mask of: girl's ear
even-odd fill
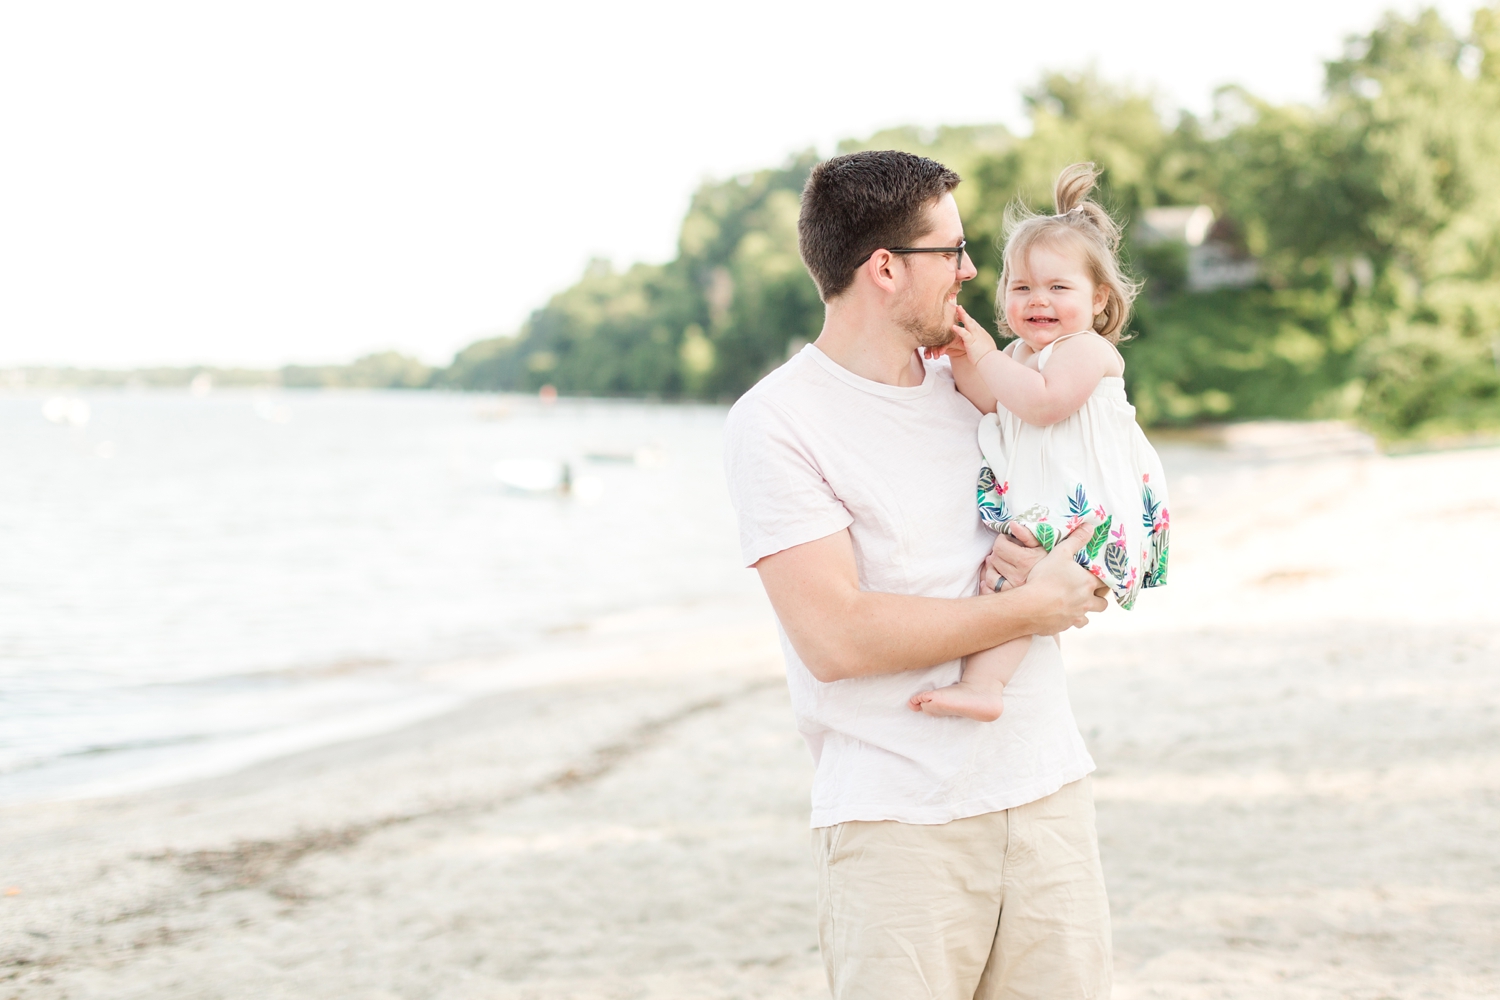
[[[1097,317],[1104,311],[1108,302],[1110,290],[1109,286],[1104,284],[1100,284],[1095,287],[1093,302],[1093,315]]]

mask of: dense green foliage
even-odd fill
[[[1326,97],[1318,107],[1269,105],[1236,88],[1219,92],[1212,116],[1164,122],[1149,98],[1087,76],[1048,75],[1028,98],[1032,133],[1019,138],[998,126],[888,131],[840,148],[905,148],[947,162],[966,177],[957,194],[981,274],[962,293],[965,307],[990,326],[1004,213],[1015,200],[1046,210],[1053,176],[1066,163],[1089,158],[1104,168],[1103,200],[1124,220],[1155,206],[1207,204],[1220,218],[1215,237],[1260,260],[1260,277],[1251,287],[1192,292],[1185,281],[1184,247],[1127,239],[1127,256],[1146,286],[1126,349],[1132,395],[1147,424],[1252,417],[1356,416],[1385,435],[1452,433],[1500,423],[1500,7],[1489,6],[1461,36],[1430,11],[1407,20],[1392,14],[1327,67]],[[795,252],[796,197],[814,158],[808,153],[779,168],[702,187],[682,224],[678,257],[665,265],[636,265],[620,274],[602,261],[533,315],[516,337],[486,340],[465,349],[434,383],[467,388],[533,389],[549,383],[566,393],[731,399],[818,332],[823,310]]]
[[[704,187],[697,192],[681,228],[678,257],[666,265],[638,264],[619,274],[603,261],[592,263],[581,280],[534,314],[518,337],[485,340],[462,350],[446,374],[446,383],[466,388],[535,388],[548,382],[570,393],[733,398],[784,357],[789,341],[816,337],[823,308],[795,249],[799,192],[815,160],[810,153],[779,169]]]

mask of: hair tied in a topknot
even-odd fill
[[[1015,336],[1004,318],[1004,299],[1015,256],[1029,254],[1032,247],[1041,244],[1062,247],[1081,255],[1094,285],[1107,288],[1106,308],[1095,319],[1094,330],[1113,344],[1123,336],[1140,284],[1126,273],[1117,256],[1122,230],[1106,209],[1089,197],[1101,174],[1094,163],[1073,163],[1059,172],[1054,189],[1054,216],[1035,214],[1018,203],[1007,209],[1001,279],[996,296],[998,327],[1002,334]]]

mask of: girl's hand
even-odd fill
[[[948,343],[938,347],[923,347],[924,358],[935,359],[946,356],[950,358],[961,358],[966,356],[966,349],[963,341],[956,337]]]
[[[977,364],[984,356],[997,350],[992,337],[959,305],[956,309],[956,317],[959,322],[952,326],[971,362]]]

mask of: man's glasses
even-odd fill
[[[963,240],[956,247],[893,247],[887,248],[889,253],[898,254],[931,253],[956,254],[956,272],[963,270],[967,241]]]

